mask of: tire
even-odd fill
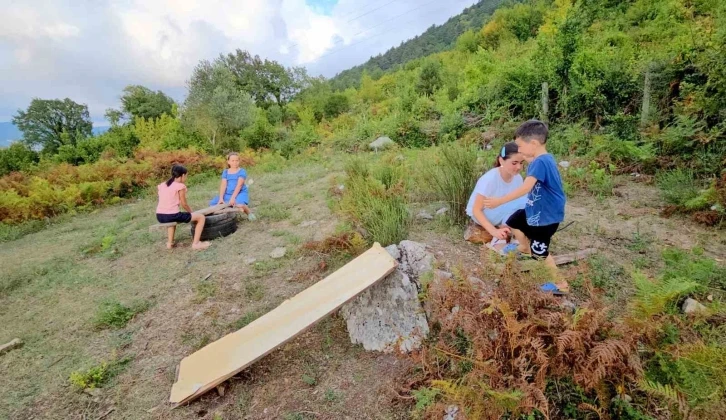
[[[204,229],[201,235],[200,240],[205,241],[211,240],[227,236],[233,233],[237,230],[237,222],[236,217],[222,222],[218,222],[216,225],[210,226],[205,223]],[[191,234],[193,238],[196,228],[196,224],[191,224]]]
[[[213,227],[218,224],[223,223],[231,219],[235,219],[238,213],[225,213],[214,215],[209,215],[205,217],[205,226]]]

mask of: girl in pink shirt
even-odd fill
[[[187,188],[184,183],[187,177],[187,170],[184,166],[178,165],[173,165],[171,173],[171,178],[157,186],[159,199],[156,211],[157,220],[161,223],[188,223],[192,221],[197,224],[194,234],[192,248],[196,250],[207,249],[210,245],[209,241],[201,242],[200,237],[204,227],[205,221],[205,216],[200,214],[193,213],[186,200],[186,194]],[[174,237],[176,225],[167,228],[168,235],[167,248],[170,249],[174,247]],[[188,212],[179,212],[180,205]]]

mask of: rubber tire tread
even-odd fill
[[[235,218],[238,214],[230,212],[231,213],[225,213],[213,215],[209,215],[205,216],[205,226],[211,227]]]
[[[237,223],[236,219],[231,219],[231,220],[209,227],[205,223],[205,226],[200,238],[200,240],[205,241],[211,240],[227,236],[237,231]],[[192,237],[195,235],[196,224],[191,226],[191,233]]]

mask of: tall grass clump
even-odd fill
[[[444,200],[448,204],[452,220],[458,224],[463,224],[468,220],[465,212],[469,197],[475,187],[479,173],[477,166],[477,154],[475,146],[467,146],[451,143],[440,148],[440,159],[430,168],[430,178],[436,190],[439,199]]]
[[[384,246],[400,242],[407,237],[410,224],[410,215],[408,210],[405,189],[401,180],[396,177],[392,171],[386,170],[375,171],[379,177],[372,176],[373,172],[367,163],[356,157],[347,163],[346,168],[347,179],[345,183],[345,191],[340,203],[341,210],[364,231],[365,235],[369,241],[378,242]]]
[[[656,181],[661,193],[662,198],[668,203],[673,205],[682,206],[699,195],[699,184],[694,175],[690,170],[680,169],[671,170],[662,172],[656,177]]]

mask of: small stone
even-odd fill
[[[93,397],[99,397],[101,396],[103,392],[101,389],[97,388],[85,388],[83,392]]]
[[[713,300],[713,296],[714,295],[710,294],[707,296],[707,300],[710,302],[714,301]]]
[[[577,308],[575,304],[571,301],[567,299],[563,299],[560,303],[560,307],[561,307],[566,310],[573,313],[575,312]]]
[[[570,162],[568,161],[560,161],[559,164],[559,166],[565,169],[569,168],[570,166]]]
[[[687,314],[696,313],[702,313],[707,311],[707,308],[696,300],[691,298],[689,298],[684,301],[682,308],[682,311]]]
[[[453,278],[453,274],[449,272],[441,270],[435,270],[435,275],[440,279],[448,280],[452,278]]]
[[[311,220],[309,221],[305,221],[300,224],[300,227],[304,227],[303,228],[312,226],[318,223],[319,222],[315,220]]]
[[[240,313],[240,309],[235,307],[230,310],[230,313],[235,314]]]
[[[416,217],[419,219],[428,220],[433,220],[434,217],[429,213],[425,211],[422,211],[418,213]]]
[[[247,186],[248,185],[250,185],[254,184],[254,179],[250,178],[246,181]]]
[[[488,331],[487,335],[490,340],[492,341],[496,341],[499,337],[499,335],[498,330],[495,329],[493,330]]]
[[[194,318],[196,318],[202,315],[202,312],[201,311],[197,311],[194,316]]]
[[[250,265],[254,264],[257,260],[256,258],[252,257],[247,257],[249,258],[245,258],[244,262],[246,265]]]
[[[389,147],[395,144],[389,137],[383,136],[378,138],[374,141],[369,144],[370,149],[374,150],[375,151],[384,150]]]
[[[242,285],[239,283],[235,283],[230,287],[234,290],[238,292],[242,290]]]
[[[446,408],[445,414],[442,419],[443,420],[456,420],[459,410],[458,406],[452,405],[451,405]]]
[[[225,387],[222,385],[218,385],[216,388],[216,390],[218,394],[220,397],[224,397],[225,393]]]
[[[492,144],[487,144],[485,147],[486,150],[491,150],[492,148]]]
[[[283,258],[286,254],[286,248],[284,247],[277,247],[270,253],[270,257],[274,259],[278,259]]]
[[[439,216],[444,214],[449,211],[447,207],[443,207],[438,210],[437,209],[436,215]]]

